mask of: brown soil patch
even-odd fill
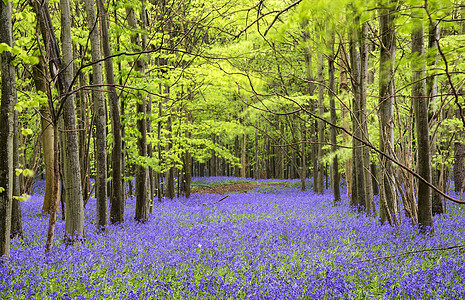
[[[248,192],[259,186],[282,186],[284,187],[289,185],[289,183],[260,183],[262,184],[251,182],[246,182],[244,183],[236,183],[219,186],[213,187],[202,187],[192,191],[192,194],[202,194],[206,193],[215,194],[225,194],[243,192]]]

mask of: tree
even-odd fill
[[[339,168],[338,155],[336,154],[337,148],[337,134],[336,129],[332,125],[330,128],[330,133],[331,151],[334,156],[331,163],[330,175],[331,177],[331,187],[335,204],[341,203],[340,186]],[[330,50],[331,52],[328,58],[328,74],[329,80],[328,84],[330,105],[330,119],[331,123],[336,124],[337,122],[337,117],[334,97],[336,92],[335,85],[335,63],[334,44],[335,36],[332,32],[330,42]]]
[[[107,174],[106,131],[105,95],[103,89],[103,77],[100,47],[99,30],[95,8],[95,0],[85,0],[85,5],[87,16],[87,21],[89,29],[89,37],[91,45],[92,69],[92,77],[95,87],[92,92],[94,103],[95,137],[96,145],[96,160],[97,170],[96,179],[97,219],[97,225],[101,231],[106,232],[108,223],[107,210]]]
[[[122,169],[122,147],[121,124],[121,120],[119,106],[119,99],[116,91],[114,78],[113,61],[111,53],[110,41],[108,31],[109,22],[108,21],[108,13],[103,3],[103,0],[97,0],[98,9],[100,20],[101,34],[101,38],[103,53],[105,59],[104,62],[106,81],[108,87],[109,105],[111,113],[111,119],[112,123],[111,130],[113,137],[113,148],[111,156],[112,176],[112,189],[110,197],[110,223],[122,223],[124,220],[124,209]]]
[[[14,56],[11,49],[13,47],[12,24],[12,3],[3,1],[0,4],[0,45],[7,46],[7,50],[4,47],[0,55],[1,63],[1,82],[0,117],[0,256],[8,256],[10,252],[10,236],[12,212],[13,180],[13,141],[15,129],[14,126],[14,108],[16,101],[16,86],[15,69],[13,64]]]
[[[74,96],[71,92],[73,79],[73,56],[71,36],[71,15],[70,11],[69,0],[60,0],[62,33],[61,37],[63,57],[63,74],[60,95],[63,108],[64,138],[64,178],[66,189],[65,193],[66,205],[66,211],[65,240],[67,244],[74,245],[79,245],[84,240],[84,216],[83,199],[81,185],[81,174],[79,162],[79,152],[76,128],[76,118]]]
[[[137,166],[136,177],[136,208],[135,219],[140,222],[145,222],[148,218],[147,176],[147,168],[142,163]],[[146,103],[145,96],[141,96],[137,103],[137,112],[139,116],[137,120],[137,127],[140,134],[137,143],[140,158],[145,158],[147,155],[147,136],[146,138],[147,131],[145,113],[146,115]],[[127,8],[128,24],[133,30],[137,30],[137,25],[134,8]],[[142,76],[145,67],[143,61],[138,57],[134,62],[137,76]],[[142,47],[141,46],[140,38],[138,33],[136,33],[131,35],[131,41],[138,48]],[[144,10],[145,10],[144,2],[142,1],[142,7],[143,11],[142,14],[145,14]],[[143,16],[144,20],[145,16]]]
[[[412,54],[414,58],[412,65],[412,101],[414,102],[417,154],[417,162],[418,174],[427,181],[431,183],[431,168],[430,147],[429,136],[428,113],[428,99],[426,96],[425,74],[424,49],[424,28],[422,15],[417,12],[414,16],[412,34]],[[433,230],[432,209],[432,205],[431,190],[429,186],[422,181],[418,181],[417,197],[418,199],[418,221],[422,231]]]
[[[380,2],[381,8],[379,12],[380,42],[379,83],[379,118],[380,122],[379,129],[380,150],[391,158],[394,157],[394,129],[393,116],[394,78],[394,68],[396,49],[395,29],[393,22],[397,1],[389,1]],[[397,198],[395,186],[395,167],[393,162],[384,156],[380,157],[380,167],[381,171],[380,182],[380,199],[381,205],[380,210],[381,222],[388,222],[392,224],[398,224],[398,211]]]

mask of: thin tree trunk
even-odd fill
[[[53,203],[53,198],[52,198],[54,186],[54,129],[49,108],[44,106],[44,107],[40,109],[41,117],[41,136],[45,169],[45,174],[46,180],[44,198],[42,208],[42,213],[49,213]],[[47,82],[45,77],[46,71],[42,55],[39,60],[39,64],[32,67],[32,72],[36,90],[44,93],[49,96],[47,89]]]
[[[242,152],[241,159],[242,166],[241,171],[241,177],[245,178],[246,176],[246,146],[247,136],[245,130],[244,130],[242,142],[242,149],[241,154]]]
[[[415,115],[415,120],[417,148],[417,160],[418,174],[430,183],[431,181],[431,164],[429,140],[428,111],[428,98],[426,97],[425,74],[424,51],[424,27],[422,17],[414,21],[414,27],[412,31],[412,53],[418,61],[414,60],[412,64],[413,71],[412,82],[412,99],[414,103]],[[431,190],[428,185],[419,180],[418,181],[417,197],[418,201],[418,221],[423,231],[432,230],[433,228],[431,194]]]
[[[395,37],[395,30],[393,21],[394,17],[394,11],[392,7],[396,4],[396,1],[388,1],[389,7],[385,7],[380,10],[380,34],[381,38],[380,53],[379,97],[380,131],[379,137],[380,141],[380,150],[394,158],[394,124],[393,119],[394,75],[394,68],[396,48]],[[383,182],[380,186],[380,195],[381,201],[380,215],[382,223],[389,222],[393,224],[398,224],[398,201],[395,189],[395,170],[393,162],[384,157],[380,157],[380,166],[382,173],[382,178]]]
[[[10,233],[11,238],[22,238],[23,236],[21,206],[20,200],[16,197],[21,197],[21,191],[19,177],[14,174],[13,177],[13,187],[12,210],[11,235]],[[13,150],[14,152],[13,163],[13,167],[15,170],[19,168],[19,147],[18,124],[18,111],[15,110],[14,123],[14,128],[17,130],[14,130]]]
[[[362,146],[361,142],[358,140],[362,138],[362,87],[361,58],[360,53],[357,49],[357,41],[359,36],[358,32],[355,31],[350,39],[350,56],[352,73],[353,103],[352,125],[354,137],[352,145],[353,145],[352,155],[353,161],[353,176],[352,181],[354,189],[352,191],[351,204],[355,205],[360,210],[367,210],[365,189],[364,170]]]
[[[430,54],[428,61],[429,68],[433,68],[437,62],[437,58],[436,51],[440,36],[440,27],[439,22],[429,26],[428,51]],[[436,113],[437,109],[438,93],[437,76],[432,75],[427,78],[427,94],[429,102],[429,115],[432,116]],[[440,194],[432,190],[432,211],[433,215],[444,213],[442,199]],[[432,184],[437,187],[439,187],[440,168],[438,167],[438,163],[434,162],[432,164]],[[438,144],[436,131],[434,129],[439,122],[433,121],[433,135],[431,141],[431,154],[434,155],[437,151]]]
[[[360,58],[361,64],[360,73],[360,113],[361,131],[361,135],[364,140],[369,141],[367,118],[367,105],[366,101],[367,97],[368,65],[368,54],[369,56],[368,47],[368,23],[365,21],[362,25],[361,45]],[[366,210],[369,215],[376,215],[372,182],[372,177],[370,173],[370,150],[366,145],[362,149],[362,154],[363,166],[362,168],[364,184],[364,194],[366,205]]]
[[[120,223],[124,222],[124,210],[123,185],[122,146],[121,119],[119,108],[119,101],[115,86],[113,64],[111,56],[111,50],[108,29],[109,24],[108,19],[108,13],[103,3],[103,0],[97,0],[100,21],[101,33],[101,39],[103,52],[106,81],[108,88],[109,104],[110,108],[112,125],[111,127],[113,138],[113,149],[111,154],[112,176],[112,190],[110,198],[110,223]]]
[[[334,203],[338,205],[341,201],[340,188],[340,183],[338,155],[334,154],[337,150],[337,134],[336,129],[332,125],[330,128],[330,133],[331,151],[334,155],[333,159],[331,163],[330,175],[331,179],[331,186],[333,197]],[[331,46],[330,44],[331,53],[328,59],[328,69],[329,83],[328,81],[330,108],[330,119],[332,124],[337,124],[337,117],[334,96],[336,92],[335,87],[335,78],[334,55],[334,32],[331,38]]]
[[[84,217],[83,200],[81,182],[81,175],[79,161],[79,157],[78,142],[76,128],[76,117],[74,99],[74,95],[67,90],[71,90],[71,84],[73,77],[73,57],[71,35],[71,17],[69,0],[60,0],[61,16],[61,26],[62,32],[61,36],[63,59],[63,89],[60,95],[62,97],[63,105],[64,137],[65,141],[64,146],[64,161],[65,165],[64,172],[64,179],[66,183],[66,189],[65,193],[66,203],[66,229],[65,237],[66,243],[74,245],[81,244],[84,238]]]
[[[148,218],[148,208],[147,185],[147,169],[141,165],[137,165],[136,176],[136,205],[135,220],[139,222],[145,222]],[[146,117],[145,119],[146,111],[145,96],[141,96],[137,103],[137,113],[143,117],[137,119],[137,126],[140,136],[137,141],[138,149],[138,153],[140,157],[147,157],[147,145],[146,134],[147,130],[146,125]],[[138,30],[134,9],[132,8],[126,8],[129,26],[134,30]],[[136,71],[138,76],[144,73],[144,64],[142,60],[138,59],[134,62]],[[138,35],[137,33],[131,36],[132,43],[138,46],[142,46]],[[145,5],[142,0],[142,9],[144,12]]]
[[[317,183],[316,181],[317,188],[316,192],[320,194],[324,194],[324,167],[322,162],[323,154],[323,150],[322,146],[324,142],[324,123],[322,120],[318,120],[318,133],[317,156]],[[323,56],[324,55],[320,54],[318,60],[318,82],[320,83],[318,86],[318,112],[321,117],[323,117],[324,111],[324,76],[323,77],[324,65]]]
[[[16,82],[15,73],[15,69],[12,62],[14,58],[13,54],[9,51],[5,51],[0,54],[1,66],[1,84],[0,115],[0,212],[0,256],[9,256],[10,252],[10,238],[12,207],[14,165],[13,164],[13,141],[15,128],[14,127],[14,108],[16,101],[16,92],[15,88]],[[11,47],[13,46],[12,29],[12,2],[6,2],[2,1],[0,4],[0,43],[5,43]]]
[[[106,141],[106,129],[105,96],[103,90],[103,74],[100,49],[99,28],[95,8],[95,0],[85,0],[85,7],[87,15],[87,21],[89,29],[89,37],[91,45],[92,71],[93,82],[96,87],[92,91],[92,96],[94,103],[94,113],[96,152],[95,156],[96,162],[96,187],[97,217],[97,225],[99,231],[106,232],[108,224],[107,201],[107,164]]]

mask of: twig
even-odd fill
[[[230,196],[231,195],[227,195],[225,196],[219,200],[215,202],[210,204],[204,203],[201,205],[213,205],[217,204]]]
[[[405,255],[432,251],[440,251],[456,249],[464,248],[465,244],[461,245],[458,245],[449,247],[441,248],[435,248],[423,249],[405,252],[393,255],[388,256],[378,257],[370,259],[361,260],[353,262],[354,263],[358,263],[372,261],[392,258]]]

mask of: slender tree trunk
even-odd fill
[[[41,117],[41,137],[45,169],[46,180],[44,198],[42,209],[42,213],[49,213],[54,201],[52,197],[53,194],[54,184],[54,129],[49,108],[44,106],[40,109]],[[42,57],[40,57],[39,64],[32,67],[34,83],[37,91],[40,91],[47,95],[49,94],[47,91],[47,82],[45,77],[46,71]]]
[[[63,107],[64,135],[65,142],[64,145],[64,161],[65,165],[64,174],[64,179],[66,183],[65,200],[66,198],[66,228],[65,239],[67,243],[73,245],[80,244],[84,238],[84,217],[83,200],[81,182],[81,175],[79,161],[79,157],[78,142],[76,128],[76,117],[74,99],[74,95],[67,90],[71,90],[71,84],[73,77],[73,57],[71,35],[71,17],[69,0],[60,0],[62,33],[61,35],[63,58],[63,89],[60,95],[63,99]]]
[[[14,173],[13,166],[13,143],[14,131],[18,129],[14,127],[14,107],[16,103],[16,84],[15,69],[12,63],[14,56],[10,51],[5,51],[0,54],[2,83],[1,88],[0,111],[0,256],[10,256],[10,241],[11,219],[13,188],[13,177]],[[12,2],[2,2],[0,4],[0,43],[4,43],[13,48],[12,21],[11,23],[12,13]]]
[[[21,206],[20,200],[17,197],[21,196],[21,190],[19,178],[15,173],[13,176],[13,191],[12,208],[12,212],[11,235],[10,233],[11,238],[22,238],[23,236]],[[13,150],[14,152],[13,163],[13,167],[15,170],[19,168],[19,148],[18,123],[18,111],[15,110],[14,123],[14,128],[17,130],[14,130]]]
[[[360,75],[360,113],[361,131],[361,135],[364,140],[369,141],[367,118],[367,105],[366,101],[367,97],[368,67],[368,57],[369,53],[368,48],[368,23],[364,22],[362,26],[360,60],[361,62]],[[369,215],[376,215],[372,182],[372,177],[370,173],[370,150],[367,146],[363,146],[362,153],[363,166],[362,168],[364,184],[364,194],[366,205],[366,210]]]
[[[302,121],[300,130],[302,138],[302,139],[300,147],[301,157],[301,165],[299,173],[299,175],[301,183],[301,191],[305,191],[306,189],[307,166],[306,157],[306,137],[307,139],[306,132],[305,123],[303,122]]]
[[[172,162],[170,161],[169,163],[170,165],[166,174],[166,198],[171,199],[175,198],[175,186],[174,182],[175,176],[175,168],[171,166]],[[168,141],[167,150],[170,150],[172,146],[172,121],[171,116],[169,116],[167,122],[167,131],[169,132],[168,137]]]
[[[439,22],[429,26],[428,51],[430,54],[428,61],[429,68],[433,68],[437,62],[437,58],[436,51],[440,36],[440,29]],[[429,102],[429,114],[431,117],[437,112],[438,92],[437,77],[433,75],[427,78],[427,94]],[[432,211],[433,215],[444,213],[443,209],[442,196],[438,193],[432,190]],[[438,144],[437,139],[437,134],[434,129],[437,125],[439,123],[430,119],[429,122],[432,123],[433,135],[431,141],[431,154],[434,155],[437,151]],[[432,184],[437,187],[440,188],[439,179],[440,169],[437,162],[432,162]]]
[[[12,63],[14,56],[10,51],[5,51],[0,54],[1,66],[1,84],[0,115],[0,256],[9,256],[10,252],[10,237],[12,210],[13,182],[14,167],[13,162],[13,141],[15,128],[14,127],[14,108],[16,101],[16,91],[15,87],[16,83],[15,73],[15,69]],[[0,43],[4,43],[13,48],[12,27],[12,2],[2,2],[0,4]]]
[[[334,96],[336,92],[335,87],[335,78],[334,55],[334,32],[331,38],[331,46],[330,44],[331,53],[328,59],[328,69],[329,83],[328,81],[330,108],[330,119],[332,124],[337,124],[337,117]],[[330,175],[331,179],[331,187],[333,195],[333,199],[335,204],[339,204],[341,202],[340,187],[339,167],[338,156],[339,155],[335,154],[331,163]],[[332,125],[330,128],[330,132],[331,152],[334,154],[337,150],[337,134],[336,129]]]
[[[111,128],[113,137],[113,149],[111,154],[112,176],[112,189],[110,199],[110,220],[111,224],[124,222],[124,210],[123,185],[122,148],[121,119],[119,108],[119,101],[115,86],[113,64],[111,56],[111,50],[108,29],[109,24],[108,17],[108,13],[103,3],[103,0],[97,0],[100,21],[101,33],[101,38],[103,53],[105,59],[104,63],[106,80],[108,87],[109,104],[112,124]]]
[[[241,159],[242,164],[241,173],[241,177],[245,178],[246,176],[246,146],[247,136],[245,130],[242,136],[243,137],[242,142],[242,149],[241,154],[242,152]]]
[[[412,99],[414,103],[415,117],[417,156],[417,160],[418,174],[429,182],[431,182],[431,164],[429,140],[428,111],[428,98],[426,97],[425,74],[424,51],[424,27],[422,17],[414,21],[414,27],[412,33],[412,55],[416,57],[412,64],[413,70],[412,83]],[[423,231],[433,229],[431,189],[427,185],[418,179],[417,199],[418,197],[418,221]]]
[[[394,124],[393,120],[394,76],[394,68],[396,48],[395,30],[393,21],[394,17],[394,11],[393,7],[397,1],[388,1],[389,7],[383,7],[380,11],[380,34],[381,38],[380,53],[379,97],[380,131],[379,137],[380,141],[380,150],[394,158]],[[382,223],[389,222],[392,224],[398,224],[397,197],[395,186],[395,170],[393,162],[384,157],[380,158],[381,177],[382,183],[380,186],[380,200],[381,204],[380,213]]]
[[[148,218],[148,208],[147,185],[147,169],[141,165],[137,165],[136,176],[136,206],[135,219],[139,222],[145,222]],[[140,134],[137,142],[138,148],[138,153],[140,157],[147,157],[147,145],[146,134],[147,130],[146,125],[146,117],[145,119],[146,111],[145,96],[141,96],[137,103],[137,112],[141,117],[137,119],[137,127]],[[134,30],[138,30],[134,9],[132,8],[126,8],[129,26]],[[143,61],[139,59],[134,60],[135,70],[137,72],[137,76],[142,76],[145,67]],[[132,43],[140,47],[141,43],[138,34],[136,33],[131,36]],[[145,5],[142,0],[142,8],[144,11]]]
[[[353,103],[352,126],[354,135],[352,144],[353,146],[352,154],[353,162],[353,176],[352,181],[353,185],[351,201],[351,204],[355,205],[359,210],[363,210],[367,209],[366,201],[363,158],[362,143],[358,140],[362,138],[362,89],[361,58],[360,53],[357,49],[357,42],[359,35],[357,31],[353,31],[353,35],[350,39],[350,56],[352,73]]]
[[[317,173],[318,171],[316,186],[317,184],[317,194],[324,194],[324,167],[322,162],[323,154],[323,150],[322,146],[324,142],[324,123],[322,120],[318,120],[318,133],[317,156]],[[324,66],[323,56],[321,53],[318,59],[318,80],[320,84],[318,86],[318,114],[322,117],[324,113],[324,85],[323,87],[324,81],[324,74],[323,76]]]
[[[99,28],[95,8],[95,0],[85,0],[85,6],[91,46],[92,68],[92,74],[94,85],[97,87],[92,90],[92,96],[94,103],[94,114],[96,150],[95,158],[96,160],[96,188],[97,212],[97,225],[100,231],[106,232],[108,224],[107,201],[107,164],[106,141],[106,109],[105,96],[103,90],[103,74],[100,49]]]

